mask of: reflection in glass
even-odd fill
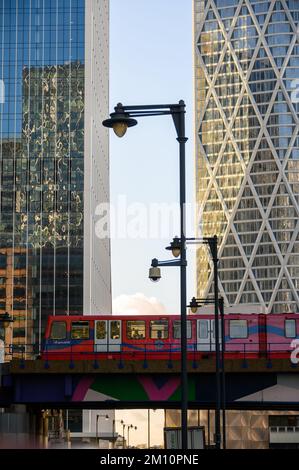
[[[48,315],[83,314],[83,203],[84,146],[85,0],[51,0],[44,1],[36,0],[10,0],[0,3],[0,37],[1,45],[0,66],[0,83],[4,83],[4,101],[0,105],[0,276],[5,275],[8,295],[5,309],[15,318],[13,329],[19,328],[18,339],[20,343],[20,331],[24,331],[23,343],[40,343]],[[23,276],[22,290],[15,290],[15,284]]]

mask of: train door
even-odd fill
[[[95,352],[116,352],[121,350],[121,320],[96,320],[95,323],[95,328],[94,332]]]
[[[215,319],[201,319],[197,320],[197,351],[215,351]],[[221,323],[219,319],[219,343],[221,346]]]

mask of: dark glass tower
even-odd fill
[[[14,342],[40,343],[48,315],[95,313],[110,313],[110,254],[108,241],[104,242],[107,249],[100,252],[95,237],[92,220],[96,205],[109,199],[108,178],[107,133],[101,131],[96,142],[91,137],[98,129],[98,124],[108,111],[108,59],[108,2],[77,0],[0,0],[0,82],[4,88],[4,102],[0,106],[0,174],[1,178],[0,235],[0,309],[14,315]],[[95,284],[92,269],[100,272],[104,282]],[[94,197],[90,192],[101,183],[104,189]],[[104,169],[100,175],[98,168]]]

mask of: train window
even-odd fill
[[[60,321],[54,321],[53,323],[52,321],[51,329],[50,338],[54,340],[61,340],[66,339],[66,334],[67,330],[66,326],[66,322]]]
[[[150,324],[150,338],[153,339],[168,339],[168,320],[158,320],[156,321],[151,321]]]
[[[145,321],[141,321],[135,320],[137,321],[127,321],[127,338],[132,339],[145,339],[145,335],[146,331]]]
[[[181,339],[181,322],[179,321],[174,321],[173,324],[173,338],[176,339]],[[187,339],[191,339],[192,337],[192,333],[191,322],[189,319],[187,322]]]
[[[87,321],[80,321],[76,322],[72,322],[71,334],[71,338],[74,339],[89,339],[89,322]]]
[[[209,337],[209,320],[205,320],[201,319],[203,320],[199,320],[199,332],[198,332],[200,340],[201,339],[208,339]]]
[[[97,321],[96,324],[96,339],[98,340],[102,340],[106,339],[106,333],[107,335],[106,326],[106,321]]]
[[[230,338],[235,339],[247,338],[248,337],[248,333],[247,320],[230,320]]]
[[[120,321],[110,321],[110,339],[120,339]]]
[[[285,320],[285,337],[288,338],[296,338],[296,320],[292,319],[287,319],[289,320]]]

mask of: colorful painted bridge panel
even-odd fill
[[[112,374],[94,375],[61,374],[41,375],[34,375],[3,376],[2,385],[0,389],[0,407],[11,403],[38,404],[65,407],[115,408],[130,407],[146,408],[150,405],[171,408],[179,407],[181,395],[180,390],[180,376],[167,374],[139,375],[130,374],[116,375]],[[248,409],[253,408],[268,409],[280,407],[299,409],[299,375],[291,373],[287,374],[270,373],[266,374],[255,373],[239,374],[226,375],[226,403],[228,408]],[[189,377],[188,383],[190,408],[211,408],[215,407],[216,390],[215,374],[194,374]]]

